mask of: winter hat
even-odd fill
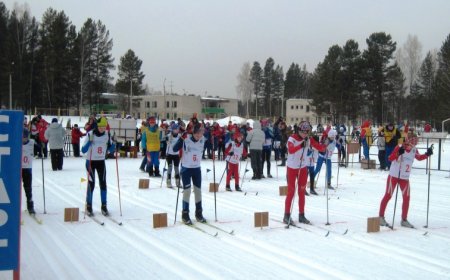
[[[242,137],[242,134],[241,133],[237,131],[238,132],[235,132],[233,136],[234,138],[234,140],[238,140],[238,138]]]
[[[148,118],[148,123],[151,124],[156,124],[156,120],[154,116],[152,116]]]
[[[74,124],[74,128],[78,128],[78,124]]]
[[[51,122],[54,123],[58,123],[58,119],[57,118],[53,118]]]
[[[305,121],[302,121],[299,125],[299,131],[309,132],[311,130],[311,126],[309,122]]]
[[[171,128],[172,132],[174,130],[178,130],[179,129],[179,125],[175,123],[173,123],[170,128]]]
[[[100,127],[107,127],[108,122],[107,121],[106,117],[101,117],[97,122],[97,126]]]
[[[198,123],[194,125],[193,130],[193,134],[195,134],[201,132],[203,129],[202,125],[199,123]]]
[[[409,131],[406,137],[405,138],[405,143],[410,144],[415,146],[416,144],[417,146],[418,141],[417,134],[413,131]]]
[[[333,129],[329,131],[328,134],[328,138],[335,138],[337,134],[336,132],[337,131]]]
[[[28,138],[29,136],[29,130],[26,128],[24,128],[23,131],[23,138]]]

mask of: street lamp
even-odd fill
[[[9,75],[9,109],[12,110],[12,71],[14,66],[14,62],[12,62],[11,65],[11,67]]]
[[[131,116],[133,117],[132,108],[132,103],[133,91],[132,82],[133,84],[133,80],[131,77],[130,82],[130,92],[129,107],[129,111]]]

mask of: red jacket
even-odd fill
[[[79,144],[80,142],[80,138],[86,134],[81,132],[79,128],[77,128],[73,127],[71,133],[71,143],[74,144]]]

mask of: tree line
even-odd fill
[[[56,108],[66,109],[88,107],[90,111],[95,111],[100,103],[100,94],[104,92],[120,92],[129,95],[132,88],[134,95],[139,95],[143,93],[142,82],[145,76],[140,70],[142,62],[130,48],[120,59],[120,63],[118,67],[118,79],[114,85],[110,72],[115,69],[114,59],[111,54],[113,46],[113,40],[106,26],[99,20],[87,19],[79,30],[71,22],[68,16],[62,11],[57,11],[51,8],[47,9],[43,15],[40,23],[32,17],[27,6],[16,6],[9,12],[4,3],[0,1],[0,105],[5,108],[9,107],[9,92],[12,87],[12,108],[28,111],[36,107],[46,108],[50,111]]]
[[[266,60],[264,67],[257,61],[252,64],[244,63],[237,78],[237,90],[243,111],[252,116],[272,116],[278,114],[282,115],[285,101],[290,98],[307,98],[312,99],[311,105],[315,107],[316,114],[336,123],[352,122],[361,123],[361,119],[371,119],[375,124],[398,123],[405,121],[414,122],[426,121],[440,129],[440,123],[449,117],[450,99],[450,34],[444,41],[439,51],[429,51],[422,61],[421,56],[421,45],[416,36],[409,35],[405,44],[399,49],[390,35],[382,31],[370,35],[366,40],[367,48],[361,51],[358,44],[354,39],[348,40],[343,46],[335,45],[331,46],[324,58],[310,74],[305,67],[292,62],[284,77],[283,68],[275,63],[272,57]]]

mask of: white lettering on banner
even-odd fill
[[[8,215],[5,211],[0,209],[0,227],[4,225],[4,223],[5,225],[8,219]]]
[[[0,247],[8,247],[8,240],[6,239],[0,239]]]
[[[9,123],[9,116],[5,115],[0,115],[0,122],[3,123]],[[9,137],[8,134],[0,134],[0,142],[4,142],[8,141]]]
[[[10,200],[8,194],[6,190],[6,186],[5,186],[2,178],[0,178],[0,204],[3,203],[10,203]]]

